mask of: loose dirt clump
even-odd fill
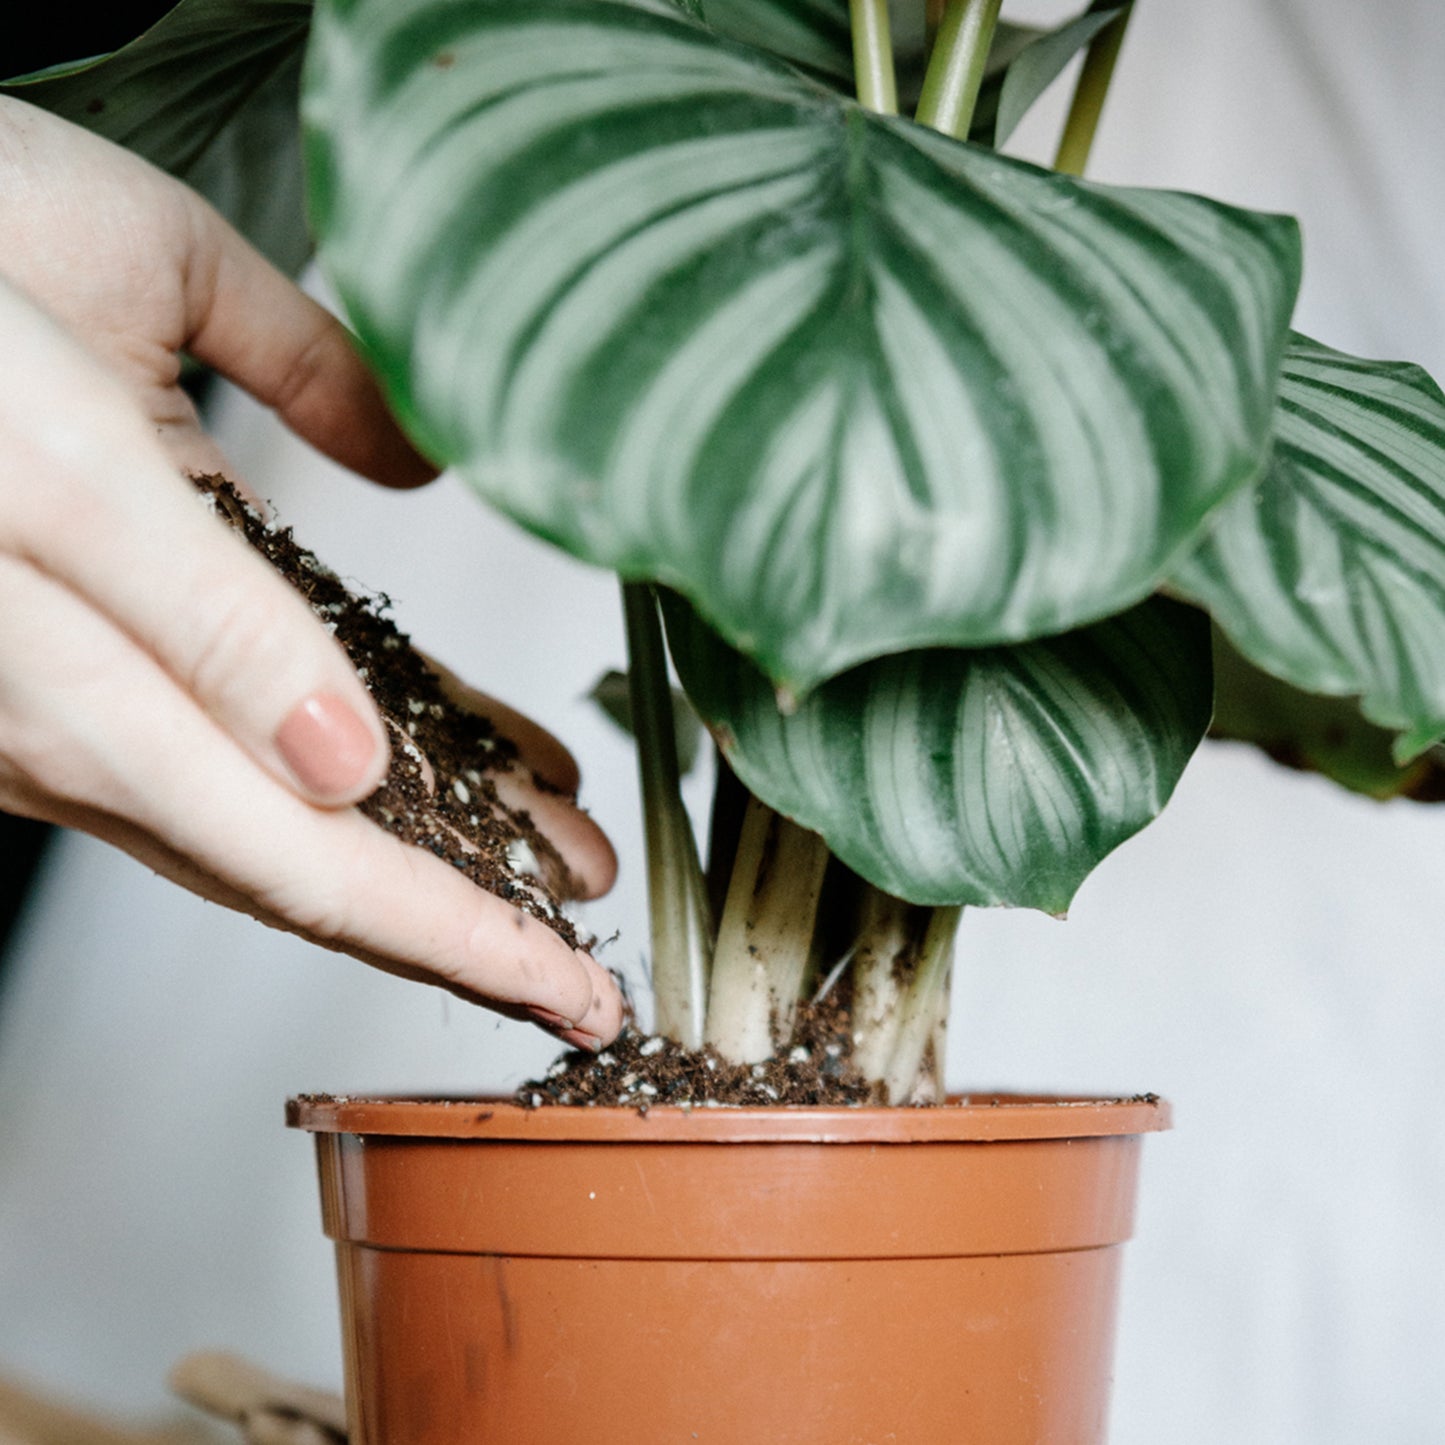
[[[439,675],[391,620],[389,597],[356,595],[314,555],[295,542],[291,529],[273,526],[222,476],[198,476],[191,479],[213,510],[247,540],[303,597],[343,647],[380,710],[391,740],[391,765],[382,785],[357,808],[385,830],[440,857],[477,885],[544,921],[574,948],[580,942],[559,900],[578,892],[561,856],[525,811],[507,806],[496,792],[495,777],[522,768],[514,746],[486,718],[453,702]]]
[[[708,1047],[694,1051],[660,1035],[649,1036],[630,1028],[598,1056],[575,1050],[556,1060],[543,1079],[522,1086],[515,1095],[516,1102],[533,1108],[551,1105],[633,1107],[644,1113],[655,1105],[759,1107],[779,1105],[852,1106],[880,1102],[873,1087],[852,1065],[848,1015],[844,1007],[826,1003],[802,1008],[789,1049],[765,1062],[751,1065],[733,1064]]]

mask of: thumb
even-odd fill
[[[0,478],[0,540],[76,592],[152,653],[209,714],[268,770],[309,800],[331,806],[352,802],[372,791],[385,771],[388,751],[382,722],[343,651],[295,593],[227,527],[217,523],[171,466],[152,429],[118,382],[52,321],[13,291],[0,289],[0,316],[7,345],[0,349],[0,427],[7,436],[7,454]]]

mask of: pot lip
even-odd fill
[[[816,1143],[863,1144],[993,1142],[1129,1136],[1172,1128],[1172,1107],[1155,1094],[1102,1098],[972,1091],[937,1107],[720,1107],[652,1106],[645,1113],[636,1107],[526,1107],[509,1099],[300,1095],[287,1101],[286,1125],[318,1134],[555,1143]]]

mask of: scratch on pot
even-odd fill
[[[492,1262],[495,1281],[496,1294],[502,1321],[504,1349],[508,1355],[515,1353],[517,1346],[515,1312],[506,1280],[505,1260],[494,1255]]]
[[[647,1202],[649,1211],[653,1216],[657,1216],[657,1209],[647,1181],[645,1172],[641,1160],[635,1160],[634,1163],[643,1195]]]

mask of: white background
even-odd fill
[[[1445,879],[1445,811],[1356,800],[1234,748],[1212,745],[1194,762],[1164,818],[1104,863],[1064,924],[1016,913],[968,914],[961,931],[949,1072],[952,1085],[1164,1094],[1176,1104],[1177,1131],[1147,1141],[1138,1238],[1129,1247],[1115,1395],[1113,1445],[1417,1445],[1444,1440],[1445,1134],[1435,1113],[1445,1093],[1445,973],[1438,902]],[[507,1089],[550,1056],[541,1036],[202,905],[90,841],[69,839],[52,860],[0,1004],[0,1369],[136,1419],[165,1415],[164,1370],[190,1348],[223,1345],[320,1384],[340,1378],[330,1256],[319,1228],[309,1141],[281,1128],[282,1100],[297,1090]],[[1417,360],[1445,377],[1445,290],[1437,265],[1445,222],[1445,26],[1427,0],[1361,5],[1337,0],[1141,0],[1091,172],[1106,181],[1177,186],[1301,217],[1308,256],[1299,328],[1347,350]],[[619,889],[584,919],[598,934],[623,933],[604,957],[635,972],[642,948],[641,866],[629,747],[581,699],[597,673],[623,660],[613,583],[516,534],[446,479],[424,494],[394,497],[339,475],[230,396],[219,424],[236,463],[329,562],[397,598],[400,622],[461,672],[547,721],[582,758],[587,801],[624,857]],[[1048,113],[1028,122],[1014,150],[1047,156]],[[1004,4],[1010,18],[1054,17],[1064,6]]]

